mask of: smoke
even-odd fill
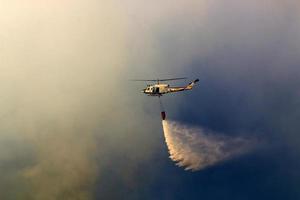
[[[165,138],[166,143],[168,147],[171,159],[176,162],[178,166],[183,167],[187,170],[192,170],[194,171],[203,169],[229,159],[246,153],[252,150],[256,146],[256,142],[253,140],[240,137],[231,137],[223,135],[218,134],[214,134],[210,131],[200,128],[192,127],[188,127],[174,121],[168,121],[164,120],[162,122]]]
[[[0,81],[1,98],[0,103],[1,108],[0,137],[0,199],[65,200],[73,199],[82,200],[92,199],[96,180],[100,171],[100,163],[95,159],[96,155],[102,155],[103,148],[96,139],[100,137],[108,138],[107,132],[112,130],[105,126],[107,121],[119,115],[111,113],[113,107],[121,113],[126,113],[125,109],[120,109],[113,101],[117,94],[112,95],[109,91],[118,89],[114,83],[119,79],[119,72],[124,70],[126,54],[124,47],[127,30],[123,30],[126,23],[122,14],[114,3],[106,0],[96,1],[77,1],[65,1],[61,4],[56,2],[40,2],[28,3],[13,1],[5,3],[0,8],[2,29],[6,30],[0,40],[4,47],[0,49],[2,59]],[[109,81],[109,90],[104,87]],[[113,131],[117,132],[117,127]]]

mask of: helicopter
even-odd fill
[[[165,94],[170,93],[179,92],[187,90],[192,90],[194,85],[200,80],[198,79],[196,79],[188,84],[189,85],[178,87],[172,87],[168,84],[162,83],[161,82],[178,80],[187,79],[186,77],[184,77],[182,78],[161,79],[151,79],[147,80],[137,79],[132,81],[145,81],[156,82],[156,84],[149,85],[144,89],[141,92],[148,95],[149,96],[157,96],[159,97]]]
[[[161,108],[161,114],[162,120],[165,120],[166,118],[166,112],[164,111],[162,103],[160,97],[165,94],[170,93],[179,92],[187,90],[192,90],[194,85],[198,82],[199,82],[199,79],[196,79],[188,84],[189,85],[178,87],[172,87],[168,84],[162,83],[161,82],[178,80],[187,79],[186,77],[184,77],[182,78],[161,79],[156,79],[144,80],[136,79],[131,81],[152,81],[157,83],[155,84],[149,85],[144,89],[141,92],[148,95],[149,96],[155,96],[159,97],[160,104]]]

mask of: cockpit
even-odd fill
[[[158,94],[160,92],[160,88],[159,87],[151,86],[147,86],[145,90],[143,91],[149,93]]]

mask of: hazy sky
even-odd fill
[[[300,199],[299,147],[300,87],[300,3],[296,0],[210,0],[161,1],[115,0],[11,1],[1,0],[0,5],[0,70],[0,105],[1,109],[0,134],[0,199],[10,200],[55,199],[159,199]],[[254,136],[266,142],[265,148],[252,154],[197,172],[188,172],[178,167],[169,159],[160,121],[158,100],[143,95],[140,91],[146,85],[128,81],[133,78],[167,78],[177,76],[186,76],[200,79],[199,86],[190,92],[163,97],[168,117],[187,124],[197,125],[230,135]]]

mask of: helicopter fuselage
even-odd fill
[[[142,90],[142,92],[150,96],[162,96],[164,94],[170,93],[183,91],[186,90],[191,90],[195,84],[195,83],[199,81],[197,78],[196,80],[195,80],[187,85],[188,86],[178,87],[170,87],[170,85],[168,84],[159,84],[147,85],[147,87],[146,88]]]
[[[163,94],[172,93],[170,92],[175,92],[175,90],[179,91],[183,91],[184,89],[184,87],[171,87],[167,84],[156,84],[152,85],[148,85],[142,92],[150,96],[162,96]]]

